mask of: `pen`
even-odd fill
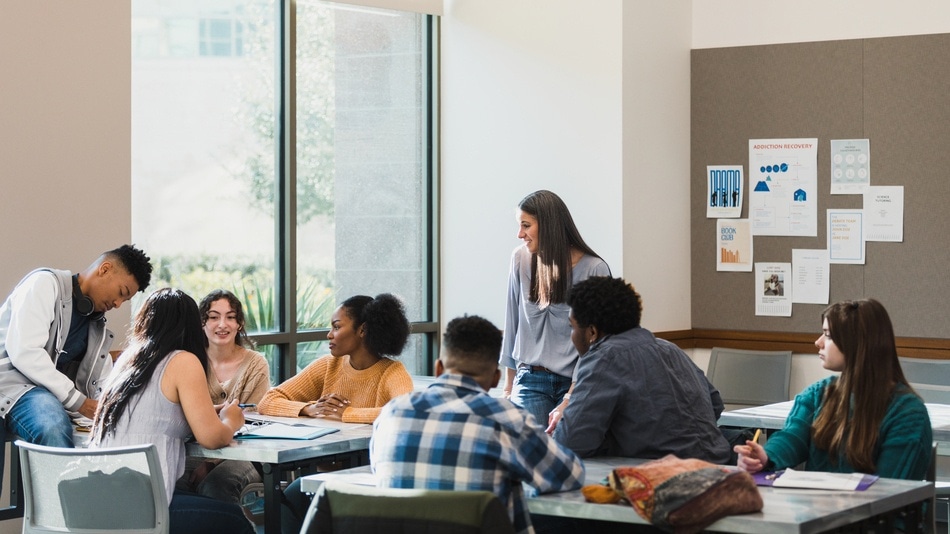
[[[758,443],[758,440],[761,434],[761,429],[756,429],[754,436],[751,441]]]
[[[256,406],[256,404],[250,403],[240,403],[238,404],[239,408],[255,408]]]

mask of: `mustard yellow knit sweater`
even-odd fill
[[[345,409],[342,415],[343,422],[358,423],[372,423],[379,414],[382,406],[394,397],[413,391],[413,383],[411,377],[400,362],[385,357],[367,369],[357,370],[350,366],[350,356],[337,357],[327,355],[313,362],[295,376],[267,392],[258,404],[259,414],[288,417],[298,417],[301,409],[326,394],[337,393],[350,401],[350,406]]]

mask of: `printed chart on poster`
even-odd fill
[[[753,242],[748,219],[718,219],[717,224],[717,271],[746,272],[751,272],[753,265]]]
[[[749,217],[752,221],[752,235],[775,236],[817,236],[817,138],[803,139],[770,139],[749,141]]]

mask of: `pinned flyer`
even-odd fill
[[[741,216],[744,186],[743,169],[741,165],[734,165],[730,166],[707,166],[707,218],[737,218]]]
[[[751,272],[753,265],[753,242],[748,219],[717,219],[717,271],[736,272]]]
[[[791,269],[791,263],[755,263],[755,293],[756,297],[755,312],[756,316],[773,316],[790,317],[792,308],[791,287],[790,281]]]
[[[829,252],[829,263],[834,264],[865,264],[865,253],[866,249],[863,228],[864,211],[860,209],[827,209],[827,248]]]
[[[903,242],[904,186],[868,186],[864,192],[864,227],[865,241]]]
[[[856,140],[831,140],[831,194],[862,194],[870,184],[870,151],[868,139],[858,139]]]

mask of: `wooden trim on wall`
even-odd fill
[[[790,350],[794,353],[815,354],[817,350],[814,344],[818,334],[789,333],[777,332],[693,329],[663,332],[655,332],[656,336],[674,343],[683,349],[692,348],[701,348],[724,347],[752,350]],[[896,337],[898,356],[931,359],[950,359],[950,339]]]

